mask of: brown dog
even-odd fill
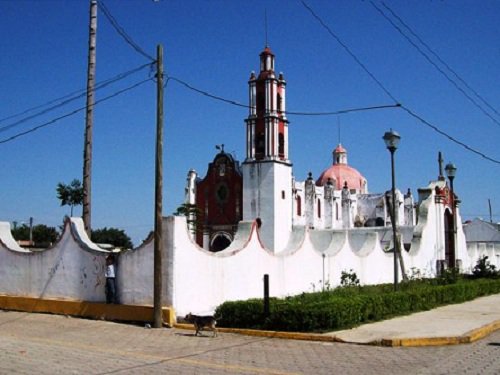
[[[205,328],[213,331],[213,337],[217,337],[216,319],[212,316],[204,316],[194,315],[190,313],[186,315],[185,320],[190,323],[194,325],[196,331],[195,336],[201,335],[201,331],[205,329]]]

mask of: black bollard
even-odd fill
[[[270,315],[269,298],[269,276],[268,274],[264,274],[264,317],[266,318]]]

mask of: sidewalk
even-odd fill
[[[391,346],[425,346],[448,345],[470,343],[485,337],[495,331],[500,329],[500,294],[480,298],[464,303],[444,306],[431,310],[364,325],[352,329],[332,332],[323,334],[315,334],[291,332],[281,332],[241,329],[219,328],[219,332],[227,332],[255,336],[314,341],[331,341],[357,344]],[[193,325],[175,324],[177,328],[191,329]]]
[[[327,334],[344,342],[360,344],[375,344],[389,346],[413,346],[446,345],[472,342],[484,337],[500,328],[500,294],[480,298],[464,303],[444,306],[431,310],[369,324],[364,325],[353,329],[333,332]]]

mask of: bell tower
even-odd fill
[[[260,72],[258,77],[252,71],[249,81],[249,115],[246,120],[246,134],[247,144],[246,161],[278,160],[282,162],[289,163],[288,158],[288,121],[286,118],[286,105],[285,94],[286,82],[281,72],[276,79],[274,68],[274,59],[276,58],[268,46],[260,53]]]
[[[246,159],[242,165],[243,179],[243,220],[253,220],[260,219],[261,227],[259,233],[261,239],[267,248],[276,252],[286,247],[292,224],[292,165],[289,159],[288,150],[288,121],[286,117],[286,82],[281,72],[277,78],[275,72],[275,56],[267,45],[260,55],[260,71],[257,77],[253,71],[248,82],[249,88],[249,114],[246,120]]]

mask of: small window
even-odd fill
[[[283,189],[281,193],[282,199],[285,199],[285,192]]]
[[[301,198],[302,197],[298,196],[296,198],[296,204],[297,216],[301,216]]]
[[[318,198],[317,204],[318,218],[321,218],[321,202]]]

